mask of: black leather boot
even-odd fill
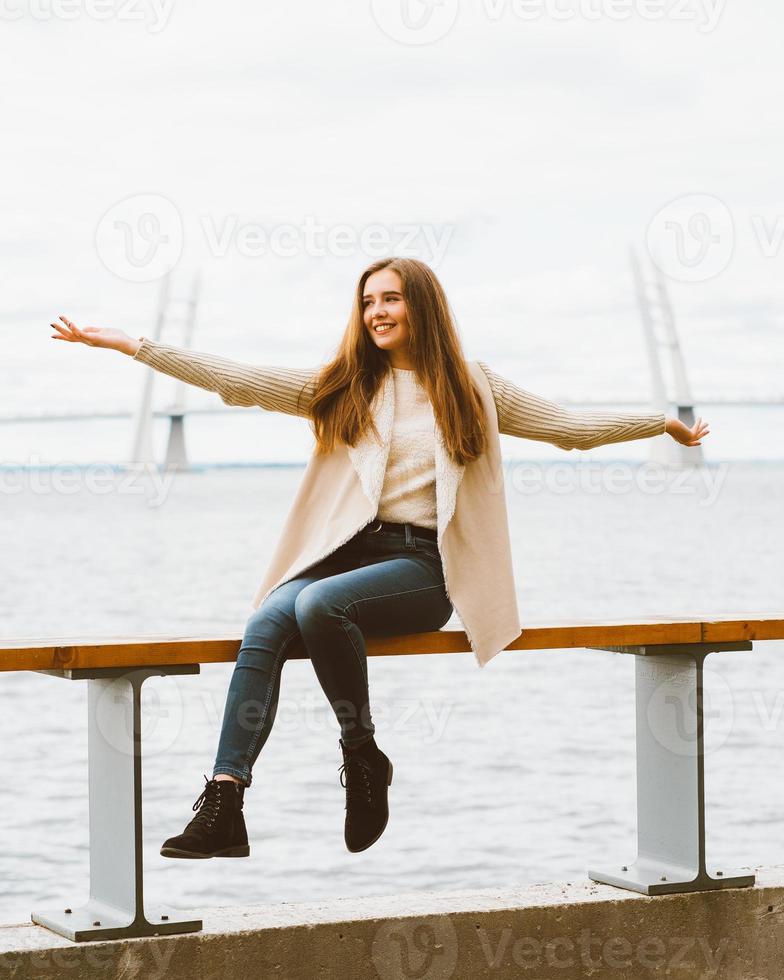
[[[381,836],[387,825],[389,812],[387,790],[392,781],[393,765],[372,739],[354,748],[349,748],[339,739],[344,761],[339,771],[341,783],[346,789],[346,812],[344,836],[347,849],[353,853],[367,849]]]
[[[182,834],[167,839],[161,847],[161,855],[174,858],[202,859],[214,857],[239,857],[248,856],[250,852],[243,814],[244,786],[229,780],[209,779],[204,775],[206,786],[191,808],[198,813],[188,824]]]

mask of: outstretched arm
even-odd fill
[[[64,317],[59,317],[63,324],[51,323],[59,332],[54,338],[117,350],[161,372],[207,390],[217,392],[225,404],[235,406],[258,406],[267,410],[306,417],[314,389],[315,369],[251,365],[210,354],[159,343],[142,336],[137,340],[119,330],[95,327],[79,328]]]
[[[478,361],[489,380],[497,410],[500,432],[524,438],[547,442],[566,450],[592,448],[606,444],[657,436],[667,431],[668,420],[664,413],[645,414],[591,411],[585,412],[573,411],[523,389],[495,372],[483,362]]]
[[[207,390],[216,391],[226,404],[236,406],[258,406],[270,411],[305,416],[313,393],[311,382],[316,372],[310,369],[250,365],[214,355],[163,344],[141,337],[141,342],[132,358],[157,370]]]

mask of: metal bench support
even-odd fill
[[[752,650],[750,641],[632,646],[601,646],[592,648],[636,655],[636,747],[638,856],[629,866],[605,864],[600,870],[588,870],[590,879],[650,895],[750,886],[755,882],[754,874],[706,868],[705,839],[703,668],[706,656],[712,652]]]
[[[145,914],[143,893],[141,730],[141,686],[148,677],[199,673],[199,664],[137,667],[41,671],[57,676],[88,681],[89,844],[90,850],[90,894],[88,902],[80,907],[32,913],[31,920],[75,942],[192,932],[202,929],[202,920],[187,918],[175,910],[156,907]]]

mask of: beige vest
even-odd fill
[[[435,447],[438,543],[443,565],[447,593],[466,633],[480,668],[521,634],[514,579],[496,407],[488,379],[476,360],[467,364],[476,381],[487,420],[488,447],[482,456],[465,466],[457,466],[448,455],[437,423]],[[377,442],[371,430],[367,430],[353,448],[340,443],[330,454],[311,457],[263,579],[251,602],[256,609],[276,587],[294,578],[341,546],[375,518],[385,473],[394,416],[394,380],[389,370],[375,395],[372,410],[381,441]]]

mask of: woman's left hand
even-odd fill
[[[708,423],[703,421],[701,417],[697,418],[693,427],[691,429],[678,419],[667,417],[666,422],[665,430],[673,439],[682,444],[688,446],[697,446],[701,445],[701,438],[709,433]]]

